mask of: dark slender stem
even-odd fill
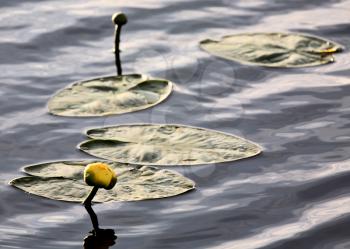
[[[85,208],[87,211],[90,217],[95,233],[97,233],[99,230],[99,225],[97,216],[92,208],[91,203],[90,205],[88,204],[84,204]]]
[[[93,188],[87,197],[83,202],[83,204],[84,206],[89,205],[91,206],[92,199],[93,199],[97,192],[99,188],[99,187],[94,186]]]
[[[94,186],[87,197],[83,202],[83,204],[89,215],[94,229],[95,234],[96,233],[99,231],[99,228],[97,216],[93,210],[92,207],[92,201],[97,192],[99,188],[99,187]]]
[[[120,58],[120,51],[119,47],[120,41],[120,36],[122,25],[117,25],[117,27],[115,31],[115,46],[114,50],[115,56],[115,61],[117,73],[118,76],[122,75],[122,70]]]

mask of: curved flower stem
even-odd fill
[[[84,206],[89,205],[91,206],[92,199],[93,199],[97,192],[99,188],[99,187],[94,186],[93,188],[87,197],[83,202],[83,204]]]
[[[95,235],[100,229],[99,230],[99,225],[97,216],[92,208],[92,206],[90,205],[84,205],[89,215],[94,229],[94,231]]]
[[[122,70],[120,58],[120,51],[119,47],[120,41],[120,36],[122,25],[117,25],[116,29],[115,30],[115,46],[114,50],[115,56],[115,62],[117,73],[118,76],[122,75]]]
[[[99,230],[99,228],[97,216],[93,210],[92,207],[92,200],[96,194],[99,188],[99,187],[94,186],[93,188],[87,197],[83,202],[83,204],[89,215],[95,232],[96,234]]]

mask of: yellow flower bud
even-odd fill
[[[115,173],[110,167],[109,165],[105,163],[98,162],[96,163],[89,164],[85,167],[84,174],[84,181],[89,185],[107,189],[112,189],[115,185],[117,181],[117,177]]]

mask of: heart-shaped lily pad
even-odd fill
[[[146,76],[137,74],[114,76],[93,79],[76,83],[60,91],[50,99],[48,106],[50,113],[61,116],[74,116],[81,117],[102,116],[126,113],[145,109],[156,105],[166,99],[172,91],[172,82],[161,79],[150,78]]]
[[[116,172],[118,179],[116,186],[110,190],[100,189],[93,200],[96,202],[123,201],[134,201],[169,197],[181,194],[194,189],[195,185],[193,181],[172,170],[159,169],[151,166],[134,166],[113,162],[107,162]],[[86,165],[92,163],[92,161],[59,161],[29,166],[24,168],[24,171],[31,176],[23,177],[12,180],[10,184],[26,192],[51,199],[74,202],[82,202],[91,190],[91,186],[88,186],[83,180],[83,172]]]
[[[80,149],[87,153],[100,158],[126,163],[149,165],[194,165],[233,161],[254,156],[262,152],[259,146],[249,141],[239,137],[207,129],[193,127],[176,125],[135,124],[133,125],[123,125],[111,127],[92,129],[87,131],[87,135],[93,139],[84,142],[79,145]]]
[[[219,41],[212,40],[208,39],[200,42],[200,47],[206,51],[216,56],[246,64],[252,64],[271,67],[299,67],[314,66],[334,62],[333,53],[341,51],[343,49],[341,45],[318,37],[308,35],[281,33],[247,33],[243,34],[238,34],[229,36],[225,36]]]

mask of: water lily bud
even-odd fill
[[[125,14],[123,13],[117,13],[113,14],[112,18],[112,22],[117,25],[125,25],[127,22],[127,18]]]
[[[84,180],[88,185],[103,188],[109,190],[107,189],[112,189],[115,185],[117,181],[117,177],[115,173],[110,167],[109,165],[105,163],[98,162],[96,163],[89,164],[85,167],[84,174]]]

